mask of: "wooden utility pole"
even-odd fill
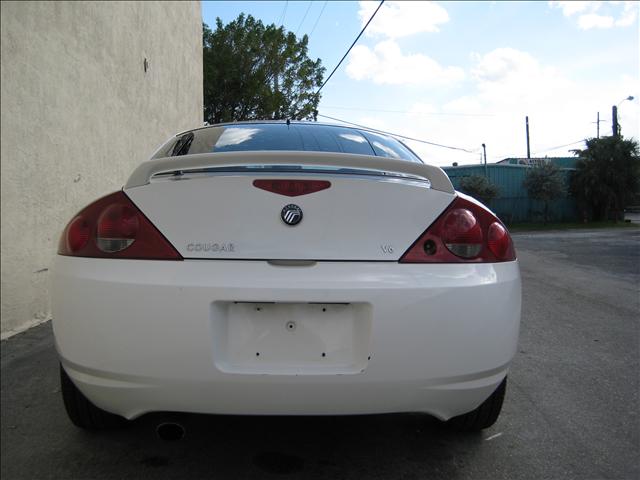
[[[529,121],[528,116],[525,117],[526,121],[526,134],[527,154],[527,158],[530,159],[530,145],[529,126]]]
[[[612,134],[615,138],[619,136],[619,128],[617,116],[617,106],[615,105],[613,106],[612,107]]]
[[[598,140],[600,136],[600,129],[599,125],[601,122],[605,122],[605,120],[601,119],[600,120],[600,115],[598,111],[597,114],[597,118],[596,122],[590,122],[592,123],[596,123],[597,127],[597,136]]]

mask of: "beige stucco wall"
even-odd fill
[[[172,134],[202,124],[202,23],[200,2],[13,2],[1,1],[1,144],[1,329],[3,337],[50,316],[49,271],[61,231],[73,214],[92,200],[120,188],[136,165],[150,156],[156,148]],[[143,67],[145,57],[150,65],[146,74]]]

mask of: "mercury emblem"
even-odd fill
[[[301,222],[303,217],[303,213],[300,207],[294,204],[289,204],[282,208],[281,217],[284,223],[290,226],[294,226]]]

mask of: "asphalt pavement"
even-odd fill
[[[50,324],[45,324],[1,342],[1,476],[4,480],[28,478],[95,479],[119,478],[252,479],[264,478],[355,479],[566,479],[640,479],[639,365],[640,355],[640,229],[532,233],[514,235],[523,277],[523,314],[519,351],[512,368],[503,412],[495,426],[479,434],[452,433],[432,419],[419,415],[392,415],[353,417],[242,417],[193,415],[186,417],[187,435],[182,441],[170,443],[157,438],[153,428],[160,416],[145,416],[125,430],[91,433],[75,429],[67,419],[60,396],[57,364]]]

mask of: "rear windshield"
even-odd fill
[[[200,129],[189,132],[172,139],[159,149],[154,158],[158,158],[201,153],[252,151],[305,151],[359,154],[379,156],[421,163],[420,159],[403,144],[394,138],[362,130],[337,126],[310,124],[281,123],[262,124],[251,124],[225,125]]]

